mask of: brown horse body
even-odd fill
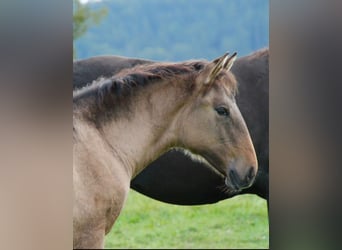
[[[73,96],[73,119],[74,163],[73,172],[74,194],[73,224],[74,234],[74,248],[103,248],[104,237],[110,230],[122,208],[129,190],[130,181],[155,159],[172,148],[181,148],[201,157],[202,161],[223,177],[228,189],[238,191],[249,187],[253,183],[257,169],[257,162],[254,148],[245,123],[235,102],[236,82],[233,76],[229,71],[235,58],[227,54],[211,62],[189,62],[174,64],[157,64],[140,66],[122,72],[113,78],[100,80],[75,92]]]
[[[268,49],[261,49],[247,56],[238,58],[231,69],[235,76],[239,84],[239,90],[236,99],[239,108],[244,118],[250,133],[257,155],[259,167],[256,179],[252,186],[237,192],[224,192],[221,187],[224,182],[221,176],[207,168],[203,163],[195,161],[181,152],[172,150],[164,154],[152,163],[131,181],[131,187],[137,191],[152,198],[165,202],[182,205],[195,205],[213,203],[240,194],[248,193],[257,195],[268,200],[269,188],[269,158],[268,129],[269,70],[268,66],[269,58],[269,53]],[[73,88],[75,89],[83,87],[100,77],[109,77],[118,73],[123,69],[132,67],[142,64],[152,64],[157,62],[148,60],[115,56],[98,56],[87,59],[76,61],[74,63]]]

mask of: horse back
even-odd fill
[[[86,59],[78,60],[74,61],[73,66],[73,90],[81,88],[95,80],[101,77],[109,77],[118,73],[123,69],[130,68],[136,66],[136,65],[153,63],[153,61],[146,60],[137,58],[130,58],[118,56],[102,55],[104,56],[99,56],[91,57]]]

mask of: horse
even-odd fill
[[[193,205],[210,204],[242,194],[255,194],[262,198],[266,199],[268,206],[269,192],[269,152],[268,131],[269,69],[269,51],[266,47],[265,49],[260,49],[246,56],[237,59],[231,69],[239,84],[239,89],[236,99],[239,108],[244,118],[250,133],[258,159],[258,172],[255,181],[251,187],[242,190],[238,192],[229,192],[223,191],[221,187],[224,182],[221,176],[207,168],[203,163],[194,160],[183,152],[172,150],[164,154],[153,162],[131,181],[131,188],[147,196],[163,202],[180,205]],[[85,86],[100,77],[109,77],[116,74],[122,70],[128,68],[143,64],[152,64],[157,62],[155,61],[137,58],[133,58],[117,56],[97,56],[85,59],[75,61],[73,65],[73,88],[77,89]]]
[[[109,233],[124,205],[130,186],[130,181],[152,162],[164,153],[173,148],[185,151],[192,157],[202,162],[222,177],[228,190],[239,191],[251,186],[256,176],[258,165],[255,150],[248,129],[235,101],[235,96],[238,88],[236,80],[230,70],[236,58],[236,53],[226,54],[210,62],[204,61],[189,61],[178,63],[157,63],[149,65],[141,65],[122,71],[113,77],[101,79],[73,93],[73,187],[74,195],[73,218],[73,240],[74,248],[104,248],[104,236]]]

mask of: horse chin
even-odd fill
[[[225,184],[229,191],[233,193],[238,192],[242,191],[240,190],[242,189],[232,183],[228,177],[225,177]]]

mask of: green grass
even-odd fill
[[[163,203],[149,198],[131,190],[123,210],[111,231],[106,237],[105,248],[178,248],[205,248],[209,249],[218,248],[235,248],[264,249],[269,247],[269,233],[266,201],[254,195],[242,195],[213,204],[197,206],[180,206]]]

